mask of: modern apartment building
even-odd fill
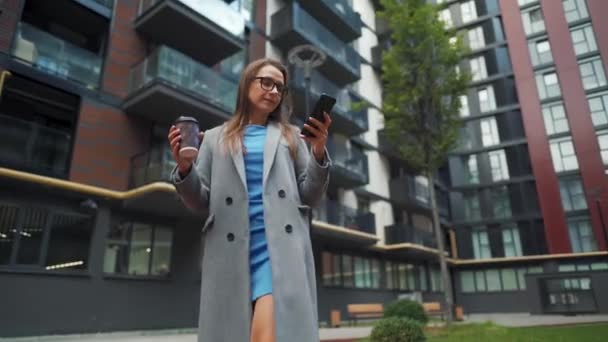
[[[289,50],[303,44],[314,44],[327,55],[325,62],[313,71],[310,87],[311,102],[323,91],[337,98],[328,146],[334,162],[329,189],[322,204],[314,210],[311,232],[316,261],[320,324],[328,324],[332,312],[339,311],[345,321],[348,303],[387,302],[406,295],[430,302],[442,300],[437,250],[431,228],[428,188],[435,187],[457,303],[467,312],[608,312],[608,298],[597,290],[608,283],[605,225],[607,194],[602,193],[608,156],[608,99],[605,73],[608,57],[608,28],[598,17],[608,9],[602,0],[518,2],[511,0],[446,1],[442,18],[464,34],[473,52],[460,68],[470,68],[476,77],[463,106],[463,139],[431,186],[425,178],[412,174],[383,133],[381,69],[378,61],[390,38],[385,24],[374,15],[379,2],[368,0],[0,0],[0,293],[6,294],[0,313],[0,336],[10,336],[195,327],[197,322],[200,279],[200,247],[202,218],[184,209],[167,177],[173,166],[165,137],[170,124],[178,115],[195,115],[205,130],[232,116],[239,74],[246,62],[267,55],[287,62]],[[304,118],[306,97],[303,70],[291,64],[290,91],[294,99],[294,123]]]

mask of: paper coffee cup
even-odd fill
[[[181,157],[190,159],[194,159],[197,155],[200,142],[199,141],[199,134],[200,130],[198,122],[194,117],[181,116],[175,120],[175,126],[180,130],[181,140],[179,153]]]

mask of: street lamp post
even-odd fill
[[[288,53],[288,59],[289,63],[301,68],[303,68],[304,77],[305,107],[306,115],[310,115],[310,82],[312,69],[316,68],[323,64],[326,58],[326,54],[318,48],[309,44],[302,45],[299,45],[291,49]]]

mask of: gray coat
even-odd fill
[[[191,210],[202,211],[209,210],[209,215],[201,230],[204,234],[199,324],[199,342],[249,342],[252,313],[250,294],[248,193],[246,183],[243,153],[229,153],[221,141],[224,125],[206,131],[195,167],[182,181],[174,170],[172,177],[175,186],[183,201]],[[277,342],[306,342],[319,341],[315,272],[310,236],[309,218],[311,207],[319,201],[327,187],[331,162],[326,150],[326,162],[319,165],[297,132],[297,157],[294,161],[290,156],[287,141],[282,137],[278,124],[270,121],[268,125],[264,150],[263,181],[264,216],[268,249],[271,262]]]

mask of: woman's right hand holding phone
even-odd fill
[[[191,158],[185,158],[181,156],[179,152],[181,144],[181,139],[182,139],[179,128],[174,125],[172,125],[169,130],[168,139],[173,157],[177,164],[177,167],[180,177],[183,178],[188,175],[191,169],[195,159]],[[202,141],[205,133],[201,132],[199,134],[199,140],[202,144]]]

